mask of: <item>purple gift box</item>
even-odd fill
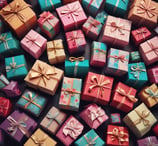
[[[145,138],[144,138],[137,141],[138,145],[139,146],[158,146],[158,141],[156,137],[154,136],[150,136]]]

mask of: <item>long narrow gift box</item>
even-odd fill
[[[148,70],[147,71],[149,79],[151,83],[155,83],[158,84],[158,66],[155,66],[153,67]]]
[[[137,141],[138,146],[158,146],[158,141],[156,137],[157,136],[149,136],[142,139],[138,140]]]

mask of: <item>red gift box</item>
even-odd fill
[[[113,83],[113,80],[115,80],[111,77],[105,76],[103,75],[90,72],[89,72],[86,78],[83,90],[82,99],[82,100],[93,101],[99,104],[106,105],[110,101],[111,91]]]
[[[151,83],[155,83],[158,84],[158,64],[157,66],[150,68],[152,69],[147,70],[148,76],[149,79]]]
[[[156,124],[153,128],[154,135],[155,134],[158,138],[158,124]]]

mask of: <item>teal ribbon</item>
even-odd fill
[[[148,89],[145,89],[145,92],[152,98],[158,98],[158,90],[157,92],[153,92],[150,88],[146,88]]]

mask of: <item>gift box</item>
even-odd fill
[[[47,54],[49,62],[52,64],[60,63],[65,61],[66,57],[65,53],[62,39],[60,39],[56,40],[47,42]]]
[[[4,144],[4,136],[2,132],[2,130],[0,130],[0,145],[3,146]]]
[[[63,70],[59,69],[44,62],[39,60],[36,60],[36,61],[32,67],[28,74],[24,79],[27,85],[31,87],[42,91],[51,95],[54,95],[56,91],[63,76]]]
[[[107,49],[107,45],[103,43],[94,41],[92,42],[91,51],[92,49],[91,57],[91,61],[90,62],[91,66],[100,67],[104,67],[104,66],[106,62],[106,57]]]
[[[107,146],[129,146],[129,136],[128,129],[125,127],[120,126],[108,125],[107,128],[107,133],[106,142]]]
[[[142,103],[133,110],[126,115],[123,119],[123,120],[130,130],[139,138],[143,136],[148,132],[149,132],[151,128],[157,121],[157,119],[155,117],[146,106],[144,103]]]
[[[103,12],[99,12],[96,16],[95,19],[101,23],[103,26],[105,22],[105,21],[107,18],[108,14],[104,11],[101,11]]]
[[[78,111],[80,103],[80,99],[82,84],[82,79],[74,78],[72,78],[64,77],[62,86],[61,93],[59,101],[59,107],[65,109],[76,111]]]
[[[157,54],[158,48],[158,37],[156,36],[152,38],[153,39],[148,40],[145,42],[141,44],[140,43],[139,50],[142,55],[142,57],[144,61],[147,65],[149,65],[158,61],[158,52]]]
[[[116,108],[124,112],[128,112],[132,109],[133,109],[134,102],[135,103],[139,100],[136,98],[135,97],[137,90],[124,84],[120,82],[118,82],[115,87],[114,92],[112,98],[112,100],[110,104],[111,106]]]
[[[59,19],[56,17],[51,13],[49,11],[47,12],[44,11],[41,15],[40,13],[40,18],[38,20],[38,24],[42,32],[46,34],[50,39],[54,37],[55,35],[59,33],[60,27]]]
[[[137,141],[138,146],[158,146],[158,141],[156,137],[154,136],[149,136],[142,139],[138,140]]]
[[[124,19],[115,17],[108,15],[106,22],[104,26],[104,28],[102,38],[102,42],[104,42],[108,44],[109,45],[122,48],[128,45],[129,43],[130,36],[131,24],[132,24],[131,21]]]
[[[95,104],[91,104],[87,106],[85,110],[84,110],[80,113],[80,117],[88,124],[90,128],[95,129],[96,129],[102,124],[106,121],[108,120],[108,116],[106,114],[103,109]]]
[[[121,118],[119,113],[114,113],[110,114],[110,120],[112,124],[120,124],[121,122]]]
[[[105,143],[92,128],[90,131],[89,131],[76,141],[75,140],[75,145],[78,146],[84,145],[84,146],[88,145],[87,146],[89,145],[98,146],[104,146],[105,144]]]
[[[46,48],[46,46],[47,40],[41,35],[35,31],[34,30],[30,30],[21,41],[21,45],[23,49],[35,58],[37,59],[42,55]]]
[[[75,117],[71,116],[65,121],[65,122],[57,133],[56,135],[59,140],[66,146],[69,146],[73,141],[77,139],[77,138],[82,132],[84,127]]]
[[[56,9],[58,15],[61,21],[65,31],[69,31],[75,29],[77,29],[86,21],[87,17],[83,10],[82,6],[81,5],[78,1],[74,2],[73,2],[69,4],[67,4],[61,7]]]
[[[158,124],[156,124],[153,128],[152,130],[154,134],[158,137]]]
[[[0,74],[0,89],[1,89],[9,84],[9,82],[7,78],[2,74]]]
[[[158,66],[154,66],[156,67],[153,67],[147,70],[149,80],[151,83],[155,83],[158,84]]]
[[[70,3],[77,1],[79,1],[81,3],[82,0],[62,0],[62,1],[64,5]]]
[[[102,27],[102,25],[100,21],[94,19],[93,17],[89,16],[86,22],[83,24],[82,29],[86,35],[88,37],[92,39],[92,40],[96,40],[98,37],[101,31]]]
[[[57,142],[49,136],[43,131],[39,128],[32,134],[32,136],[25,142],[24,146],[35,146],[42,145],[45,146],[43,145],[48,146],[56,146]]]
[[[157,35],[158,33],[158,25],[154,30]]]
[[[9,26],[16,35],[20,38],[24,36],[30,29],[36,25],[36,21],[37,21],[36,15],[32,9],[29,7],[32,7],[25,2],[26,1],[20,0],[15,0],[11,2],[3,8],[1,9],[0,14],[1,16],[4,20]]]
[[[7,0],[1,0],[0,3],[0,9],[7,5]]]
[[[66,114],[60,110],[55,107],[52,107],[41,122],[40,124],[42,127],[44,129],[52,134],[55,134],[61,125],[65,120],[66,118]]]
[[[129,52],[125,51],[112,48],[111,47],[108,53],[108,57],[107,62],[106,71],[108,74],[112,74],[117,76],[121,76],[126,74],[128,71],[129,54]]]
[[[10,115],[2,122],[0,126],[3,131],[8,135],[19,143],[23,143],[26,139],[26,138],[30,137],[31,133],[34,131],[37,126],[37,123],[30,117],[24,113],[17,110],[16,110]]]
[[[20,55],[16,56],[5,58],[6,74],[6,75],[9,80],[11,79],[15,79],[15,80],[24,78],[27,74],[28,73],[26,61],[24,55]]]
[[[44,108],[46,104],[46,100],[45,97],[42,96],[33,91],[26,89],[22,95],[17,102],[16,105],[21,108],[27,111],[28,111],[37,117],[39,117],[40,114]]]
[[[110,100],[111,92],[114,78],[110,77],[104,75],[98,74],[92,72],[88,72],[88,74],[85,80],[85,81],[82,94],[82,100],[91,101],[98,103],[98,104],[107,105]]]
[[[66,60],[65,63],[65,74],[71,77],[85,77],[87,75],[89,68],[89,60],[85,60],[83,56],[79,57],[69,57],[69,60]]]
[[[130,56],[131,62],[140,62],[141,61],[141,57],[139,51],[134,51],[130,53]]]
[[[67,32],[66,35],[65,33],[67,42],[69,52],[70,54],[81,53],[79,52],[83,53],[85,50],[86,45],[86,41],[83,33],[82,30],[74,30],[76,31]]]

